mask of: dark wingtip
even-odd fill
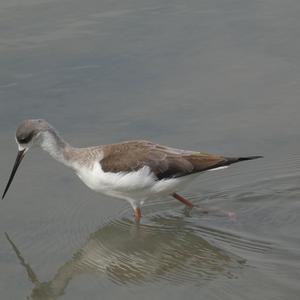
[[[254,159],[263,158],[263,156],[250,156],[246,157],[239,157],[238,160],[239,161],[253,160]]]
[[[263,158],[263,156],[249,156],[245,157],[226,157],[226,164],[224,165],[228,165],[243,161],[252,160],[254,159]]]

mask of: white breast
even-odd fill
[[[95,163],[92,168],[80,168],[77,172],[77,174],[84,183],[90,188],[96,191],[111,195],[116,196],[116,194],[125,194],[133,192],[136,192],[151,188],[155,183],[155,178],[151,173],[149,168],[145,167],[135,172],[126,173],[124,172],[115,173],[107,172],[103,172],[103,171],[99,163]]]
[[[77,174],[82,181],[91,189],[107,195],[128,200],[132,205],[132,200],[140,202],[152,197],[158,197],[165,194],[169,194],[176,191],[177,188],[188,181],[195,176],[188,176],[179,178],[175,178],[157,181],[149,167],[146,166],[137,171],[128,173],[122,172],[117,173],[103,172],[100,164],[96,162],[92,168],[77,168]]]

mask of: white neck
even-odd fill
[[[62,163],[66,165],[71,167],[72,165],[68,155],[67,155],[73,148],[60,137],[54,129],[49,129],[51,130],[44,131],[40,133],[40,141],[39,143],[42,149],[48,152],[53,158]]]

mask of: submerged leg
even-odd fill
[[[134,207],[134,213],[136,222],[139,223],[142,215],[141,216],[141,211],[140,207],[136,207],[135,209]]]
[[[210,212],[214,212],[214,213],[218,212],[218,214],[222,216],[223,215],[229,217],[231,221],[232,220],[234,221],[236,220],[236,216],[235,212],[229,211],[224,211],[217,208],[208,210],[206,209],[202,209],[197,205],[195,205],[184,197],[176,193],[172,193],[171,196],[173,196],[173,197],[181,202],[186,205],[185,215],[189,216],[191,208],[196,207],[198,212],[200,212],[204,214],[208,214]]]
[[[191,208],[195,207],[194,206],[194,204],[182,196],[176,193],[172,193],[174,194],[171,194],[174,198],[178,200],[187,206]]]

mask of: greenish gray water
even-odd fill
[[[70,143],[79,146],[109,143],[129,139],[143,138],[175,147],[228,155],[264,155],[264,159],[237,164],[226,170],[204,173],[182,192],[185,196],[209,211],[208,215],[197,209],[187,213],[177,201],[162,199],[157,203],[147,203],[143,209],[144,217],[139,227],[134,224],[131,209],[127,203],[89,191],[68,169],[54,161],[39,149],[32,149],[26,157],[4,201],[0,202],[0,296],[6,299],[154,299],[299,299],[300,253],[299,229],[300,225],[300,151],[299,84],[300,78],[299,1],[284,1],[165,1],[28,0],[18,1],[4,0],[0,4],[0,120],[1,164],[0,181],[4,190],[16,153],[14,134],[16,126],[25,118],[44,118],[54,125]],[[228,211],[236,213],[234,218],[228,218]]]

